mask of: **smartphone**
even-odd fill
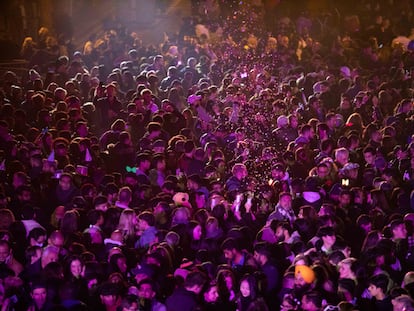
[[[63,172],[63,170],[56,170],[54,174],[54,179],[60,179],[61,176]]]
[[[240,207],[242,199],[242,196],[244,196],[240,193],[236,195],[235,204],[235,211],[238,212],[240,211]]]
[[[253,198],[254,197],[253,193],[250,192],[247,198],[246,204],[250,204],[251,206]]]
[[[349,179],[342,179],[341,181],[341,185],[345,187],[349,186]]]
[[[242,79],[247,78],[248,74],[245,72],[244,72],[240,74],[240,76]]]
[[[213,210],[215,206],[219,204],[220,202],[220,198],[217,196],[216,196],[212,198],[211,201],[211,209]]]

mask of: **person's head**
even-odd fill
[[[47,234],[45,230],[45,229],[38,227],[31,230],[28,235],[30,246],[38,246],[43,247],[47,239]]]
[[[145,212],[140,213],[138,217],[138,226],[140,230],[145,230],[149,228],[149,227],[153,227],[155,224],[155,218],[154,214],[148,211],[143,211]]]
[[[156,295],[156,288],[155,284],[151,279],[147,278],[146,278],[139,282],[138,286],[138,298],[143,299],[153,299]]]
[[[322,304],[322,297],[320,293],[315,291],[312,291],[305,293],[302,298],[301,305],[302,310],[305,311],[317,311],[321,310]]]
[[[123,298],[120,305],[118,310],[123,311],[138,311],[139,309],[139,304],[136,296],[134,295],[128,295],[124,297]]]
[[[61,224],[61,232],[62,232],[64,236],[77,232],[79,228],[80,219],[80,215],[78,211],[75,209],[71,210],[66,211],[62,219]]]
[[[222,243],[221,248],[224,254],[224,256],[227,260],[232,261],[236,258],[237,254],[239,254],[241,251],[240,245],[236,239],[229,237],[231,238],[228,238]]]
[[[16,188],[16,195],[20,202],[30,202],[32,198],[32,190],[30,186],[28,185],[22,185]]]
[[[127,208],[122,211],[119,219],[118,228],[124,232],[128,235],[133,235],[135,232],[136,227],[138,223],[136,215],[134,210]]]
[[[369,216],[370,215],[365,214],[361,214],[357,219],[357,224],[359,228],[363,229],[366,234],[372,230],[372,222]]]
[[[309,220],[313,220],[317,218],[317,214],[313,206],[309,205],[305,205],[301,206],[297,217]]]
[[[343,147],[335,150],[335,161],[341,165],[342,166],[349,162],[349,150]]]
[[[276,163],[276,164],[272,166],[271,173],[272,178],[275,180],[279,180],[279,181],[283,179],[284,178],[286,174],[285,170],[286,170],[284,165],[281,163]]]
[[[88,224],[94,226],[101,226],[104,222],[104,214],[102,211],[94,209],[91,209],[87,214]]]
[[[285,222],[278,222],[276,227],[275,234],[275,235],[277,242],[284,242],[287,237],[288,239],[293,230],[289,222],[283,221]]]
[[[396,311],[413,311],[414,309],[414,300],[408,295],[401,295],[397,297],[396,297],[393,299],[392,300],[393,310]]]
[[[406,226],[404,221],[400,219],[393,220],[390,224],[390,229],[392,234],[392,238],[393,240],[397,240],[406,239],[407,237],[407,231]]]
[[[4,240],[0,240],[0,263],[7,263],[12,253],[12,250],[10,245],[8,241]]]
[[[57,248],[60,249],[64,246],[64,237],[61,231],[57,230],[54,230],[50,235],[48,239],[48,244]]]
[[[68,173],[62,173],[59,179],[59,187],[64,191],[69,191],[72,185],[72,176]]]
[[[363,151],[364,161],[365,159],[366,164],[370,165],[371,166],[375,166],[376,151],[375,148],[369,145],[370,146],[365,147]]]
[[[265,242],[260,242],[256,244],[254,248],[254,257],[259,266],[263,266],[268,262],[271,257],[271,253],[269,245]]]
[[[131,202],[132,198],[132,192],[130,188],[126,186],[120,189],[118,193],[118,200],[123,203],[128,205]]]
[[[355,273],[353,270],[353,266],[356,261],[356,259],[351,257],[350,258],[346,258],[340,261],[338,265],[339,274],[339,278],[355,279],[356,278]]]
[[[32,284],[31,291],[31,297],[34,303],[38,309],[42,309],[46,302],[47,296],[47,287],[45,283],[38,281],[40,282],[35,282]]]
[[[70,276],[75,278],[77,279],[81,277],[84,269],[84,265],[83,261],[80,257],[76,256],[71,256],[67,261],[67,270]]]
[[[252,275],[248,274],[241,279],[240,284],[240,294],[245,298],[249,298],[254,299],[257,297],[258,291],[258,286],[256,278]]]
[[[405,287],[409,285],[410,284],[414,283],[414,271],[408,271],[404,276],[403,280],[402,287]]]
[[[300,134],[305,137],[309,139],[310,139],[314,138],[315,133],[313,127],[311,125],[307,124],[303,125],[300,131]]]
[[[305,265],[295,265],[295,279],[294,284],[296,288],[300,288],[309,287],[315,280],[315,273],[312,268],[309,267]]]
[[[335,233],[334,228],[327,226],[322,226],[324,227],[320,227],[318,231],[318,237],[320,237],[322,241],[324,246],[329,249],[334,245],[336,241],[336,237]]]
[[[95,198],[93,202],[94,209],[104,212],[106,212],[108,209],[108,200],[106,196],[100,195],[96,197]]]
[[[215,281],[210,281],[212,282],[208,283],[204,290],[203,297],[205,302],[208,303],[213,303],[217,302],[219,298],[218,287],[217,282]]]
[[[193,241],[197,241],[201,240],[202,237],[204,232],[203,233],[203,228],[200,223],[195,221],[191,221],[189,224],[190,232],[189,232]]]
[[[136,159],[136,163],[139,168],[143,171],[145,171],[149,169],[151,164],[151,157],[149,154],[145,153],[141,153],[137,155]]]
[[[235,177],[241,180],[247,177],[248,173],[247,169],[245,165],[240,163],[238,163],[234,165],[232,169],[232,172]]]
[[[45,266],[51,262],[56,262],[58,261],[59,251],[56,247],[49,245],[42,249],[41,264],[41,265],[44,269]]]
[[[368,290],[371,295],[372,296],[378,299],[382,300],[384,295],[386,295],[389,281],[388,277],[384,274],[378,274],[376,275],[375,275],[370,278],[368,284],[369,282]]]
[[[285,294],[283,297],[280,307],[280,311],[286,311],[297,310],[298,306],[297,302],[293,296],[294,295],[289,294]]]
[[[352,201],[352,192],[348,189],[343,189],[340,191],[339,198],[339,204],[341,207],[345,207],[350,205]]]
[[[18,171],[13,174],[12,182],[13,188],[17,189],[20,186],[27,185],[29,181],[29,178],[26,173],[22,172],[23,171]]]
[[[218,271],[216,280],[217,278],[218,285],[220,289],[224,289],[228,291],[233,290],[235,289],[236,279],[234,274],[232,270],[228,269],[222,269]]]
[[[292,196],[290,193],[286,192],[281,192],[279,196],[279,204],[283,209],[287,210],[291,209],[292,205]]]
[[[330,169],[326,163],[320,163],[317,165],[316,172],[318,177],[323,180],[323,179],[327,178],[330,172]]]
[[[105,307],[113,307],[117,305],[118,303],[119,295],[119,291],[117,286],[114,286],[114,284],[109,282],[105,282],[107,283],[103,283],[99,289],[100,300]]]
[[[187,276],[184,283],[184,287],[189,291],[191,291],[198,295],[199,294],[200,294],[207,279],[204,273],[199,271],[191,271]]]
[[[11,210],[6,208],[2,208],[4,209],[0,209],[0,230],[8,230],[10,226],[15,220],[15,218]]]
[[[42,248],[38,246],[30,246],[25,250],[25,254],[26,262],[32,264],[41,258],[42,250]],[[0,249],[0,255],[1,257],[1,247]],[[1,259],[0,257],[0,263],[1,261],[2,263]]]

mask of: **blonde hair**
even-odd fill
[[[135,229],[136,215],[134,210],[128,208],[123,210],[120,216],[118,224],[118,229],[121,230],[126,237],[130,236],[131,237],[135,235]]]
[[[352,124],[353,127],[357,127],[360,130],[364,129],[363,128],[363,123],[362,116],[358,113],[354,112],[356,113],[352,113],[348,118],[346,122],[348,124]]]

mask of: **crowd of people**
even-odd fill
[[[40,29],[38,38],[25,38],[21,53],[30,65],[23,77],[9,70],[2,76],[0,98],[0,310],[51,310],[160,311],[227,310],[231,311],[302,310],[414,310],[414,120],[413,115],[414,61],[414,7],[410,1],[384,1],[364,0],[312,12],[281,1],[253,1],[256,5],[235,1],[194,1],[193,16],[185,19],[179,34],[169,34],[160,46],[142,44],[137,34],[121,27],[106,30],[104,34],[86,42],[81,52],[59,44],[47,28]]]

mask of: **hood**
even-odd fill
[[[313,203],[321,199],[321,195],[317,192],[305,191],[303,193],[303,197],[307,202],[312,203]]]

